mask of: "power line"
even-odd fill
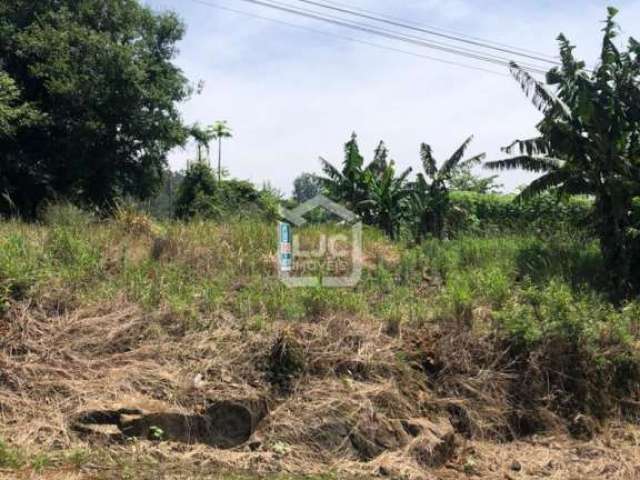
[[[267,21],[287,26],[293,28],[347,41],[358,43],[373,47],[420,58],[445,64],[492,74],[504,77],[509,77],[509,75],[485,68],[458,62],[430,56],[407,50],[380,44],[356,38],[328,32],[281,20],[227,7],[209,2],[204,0],[191,0],[192,2],[213,8]]]
[[[556,65],[560,65],[559,61],[545,54],[529,51],[523,49],[460,34],[456,34],[440,33],[444,30],[434,27],[420,26],[416,24],[363,9],[355,8],[342,4],[336,2],[328,1],[321,2],[312,0],[297,0],[299,2],[315,6],[382,23],[435,36],[484,48],[498,51],[534,60]]]
[[[400,35],[403,41],[415,42],[419,42],[421,46],[425,46],[424,42],[428,42],[428,48],[432,48],[444,51],[449,53],[453,53],[451,49],[455,49],[457,54],[461,54],[470,58],[479,59],[480,55],[482,61],[491,61],[499,64],[508,65],[512,60],[512,58],[499,57],[490,53],[449,44],[442,43],[417,36],[409,34],[403,34],[397,31],[387,29],[357,22],[349,21],[352,26],[363,28],[374,28],[379,32],[396,37]],[[313,15],[321,15],[326,18],[335,21],[342,22],[344,18],[299,7],[294,7],[302,13]],[[541,66],[520,62],[519,67],[540,73],[546,73]],[[269,0],[269,3],[286,8],[292,7],[291,5],[275,0]]]
[[[370,26],[365,26],[345,21],[332,19],[320,14],[306,12],[290,6],[257,0],[239,0],[241,1],[285,12],[339,26],[348,28],[383,37],[389,39],[447,52],[473,59],[508,67],[510,61],[465,52],[455,48],[443,47],[424,40],[414,38],[399,34],[385,32]],[[523,69],[535,73],[544,74],[547,72],[541,68],[523,66]]]
[[[346,7],[361,12],[379,16],[416,26],[454,35],[459,37],[477,41],[496,46],[503,47],[547,58],[551,60],[556,60],[560,57],[558,55],[554,56],[539,51],[527,49],[519,47],[515,47],[506,43],[498,42],[448,29],[431,25],[420,24],[386,14],[354,6],[350,6],[343,3],[330,0],[321,0],[325,3],[340,7]]]

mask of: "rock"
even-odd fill
[[[513,472],[514,471],[518,472],[522,470],[522,465],[516,460],[514,460],[511,464],[510,468]]]
[[[412,444],[410,448],[410,454],[421,466],[429,468],[437,468],[442,466],[448,462],[455,452],[456,444],[456,436],[453,428],[448,421],[441,421],[438,423],[432,423],[427,421],[423,421],[423,432]]]
[[[349,435],[352,446],[360,460],[369,461],[377,457],[386,451],[392,451],[397,450],[407,445],[409,441],[409,437],[403,427],[401,422],[397,421],[392,421],[374,416],[370,418],[365,417],[361,418],[358,428]]]

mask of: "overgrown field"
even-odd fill
[[[113,220],[98,220],[70,207],[50,208],[42,224],[0,223],[0,473],[12,478],[44,473],[53,478],[157,478],[185,475],[227,479],[223,474],[314,475],[330,478],[385,476],[393,478],[460,478],[476,474],[499,479],[502,471],[525,478],[633,478],[639,474],[637,423],[640,419],[640,301],[613,307],[602,290],[605,280],[597,243],[587,235],[560,230],[541,233],[462,236],[448,241],[430,240],[418,247],[391,243],[375,229],[364,230],[365,273],[355,289],[288,289],[278,281],[276,269],[276,230],[273,224],[252,220],[158,224],[133,211],[121,210]],[[248,428],[251,439],[221,451],[201,443],[191,444],[161,415],[140,440],[127,439],[109,426],[77,428],[82,412],[138,409],[150,414],[198,415],[220,400],[244,405],[255,417]],[[579,463],[559,455],[552,466],[520,456],[520,471],[511,462],[520,450],[534,456],[538,439],[552,434],[578,449],[606,435],[602,456],[584,456]],[[319,234],[323,227],[311,227],[310,236]],[[198,440],[195,430],[186,439]]]

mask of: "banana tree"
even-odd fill
[[[364,164],[364,159],[360,153],[357,141],[357,135],[353,133],[350,140],[345,144],[344,151],[344,158],[341,170],[337,168],[320,156],[321,167],[325,176],[320,178],[321,183],[331,198],[336,201],[344,203],[349,208],[357,211],[359,203],[367,198],[367,181],[365,177]]]
[[[615,298],[620,299],[633,289],[639,289],[640,246],[633,229],[631,214],[633,201],[640,193],[640,44],[631,37],[627,51],[620,51],[614,42],[619,28],[613,20],[618,11],[610,7],[605,25],[599,65],[592,71],[586,69],[585,63],[576,59],[573,54],[574,47],[563,34],[559,36],[561,64],[548,72],[545,85],[516,64],[511,63],[511,72],[533,103],[545,116],[537,126],[539,136],[525,140],[518,140],[502,150],[512,157],[485,164],[488,168],[504,170],[518,168],[542,174],[520,193],[519,199],[524,199],[552,189],[563,195],[585,194],[594,196],[595,204],[594,218],[603,258],[609,274],[610,287]]]
[[[394,162],[384,165],[384,170],[377,171],[375,175],[371,170],[367,174],[369,187],[368,192],[369,199],[360,202],[360,208],[368,210],[374,223],[380,228],[392,239],[397,238],[406,213],[408,200],[411,193],[407,183],[407,178],[413,169],[409,168],[397,177],[395,175],[395,167]]]
[[[449,183],[456,170],[469,168],[473,165],[480,163],[485,157],[485,153],[463,160],[465,153],[473,139],[472,135],[455,151],[453,155],[438,168],[430,146],[424,142],[419,149],[424,173],[418,173],[416,180],[413,184],[410,204],[411,216],[413,220],[412,228],[415,241],[419,244],[428,234],[438,238],[444,238],[446,230],[446,218],[450,208]]]

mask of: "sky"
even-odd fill
[[[468,154],[486,152],[488,161],[505,157],[499,149],[516,139],[534,137],[540,116],[505,67],[490,65],[430,49],[398,43],[289,14],[277,12],[239,0],[204,0],[208,5],[192,0],[145,0],[156,11],[173,10],[184,20],[187,29],[175,61],[194,85],[201,81],[205,88],[180,106],[185,122],[210,124],[217,120],[227,120],[235,135],[223,145],[223,165],[234,178],[246,179],[260,185],[267,182],[289,196],[294,178],[303,172],[320,173],[320,155],[338,166],[343,159],[343,145],[356,131],[361,151],[369,161],[378,142],[384,140],[399,169],[420,168],[419,147],[423,141],[431,145],[437,160],[445,161],[468,136],[475,135]],[[551,55],[558,54],[556,37],[561,31],[577,46],[576,55],[593,67],[599,52],[602,24],[609,2],[590,0],[524,0],[507,2],[503,0],[338,0],[344,4],[427,25]],[[640,4],[639,0],[619,0],[614,4],[620,11],[621,43],[630,35],[640,37]],[[497,71],[500,75],[459,67],[333,37],[340,35]],[[505,191],[513,191],[535,177],[523,172],[507,172],[499,176]],[[196,153],[192,144],[172,151],[169,157],[171,169],[182,169]],[[326,32],[322,34],[215,8],[211,4]],[[295,0],[279,1],[301,5]],[[479,168],[480,175],[492,174]]]

